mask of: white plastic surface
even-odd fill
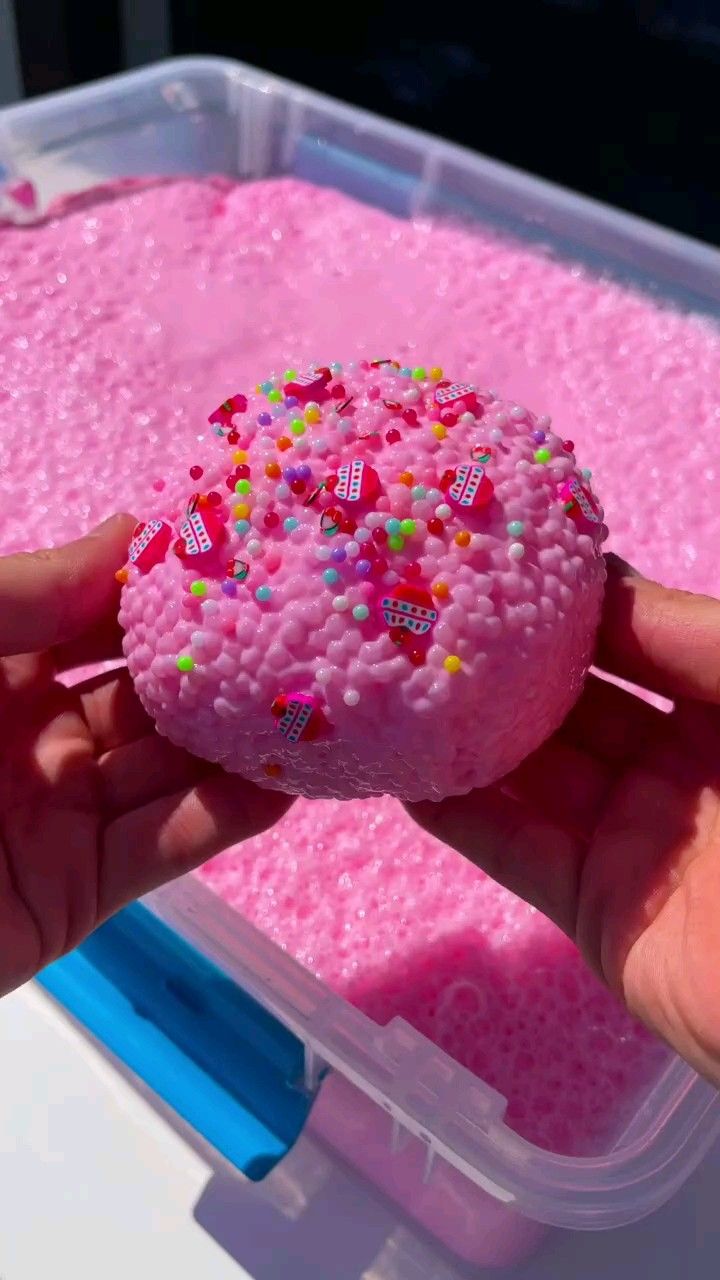
[[[56,196],[105,180],[144,173],[221,172],[250,178],[287,172],[338,188],[404,216],[422,213],[461,213],[494,223],[621,277],[639,281],[659,295],[718,316],[720,312],[720,253],[457,148],[381,120],[231,62],[197,59],[172,62],[0,112],[0,162],[15,175],[35,182],[42,207]],[[656,1208],[682,1184],[720,1130],[720,1100],[680,1062],[672,1061],[614,1149],[599,1158],[571,1159],[538,1150],[503,1125],[503,1099],[401,1021],[381,1029],[329,991],[195,881],[189,880],[154,894],[151,905],[285,1022],[308,1045],[307,1072],[311,1081],[328,1064],[363,1098],[387,1111],[387,1162],[410,1168],[404,1140],[425,1145],[423,1184],[449,1168],[497,1201],[541,1222],[565,1226],[612,1226],[630,1221]]]

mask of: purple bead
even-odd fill
[[[289,466],[284,468],[282,473],[285,481],[290,484],[298,478],[298,473],[294,467]]]
[[[372,566],[371,562],[365,559],[361,559],[356,562],[356,573],[363,576],[368,574],[371,572]]]
[[[546,434],[543,430],[537,429],[532,432],[532,438],[534,442],[538,444],[542,444],[546,439]]]
[[[332,551],[332,558],[335,562],[339,563],[343,562],[347,558],[347,554],[344,548],[338,547]]]
[[[271,425],[272,421],[272,418],[270,414],[266,412],[261,412],[257,418],[257,422],[259,426],[265,427]]]
[[[229,597],[235,597],[237,593],[236,583],[230,580],[222,581],[221,588],[223,594]]]
[[[304,463],[297,467],[296,472],[297,478],[301,480],[306,481],[311,478],[312,474],[311,468],[308,464]]]
[[[284,404],[287,409],[290,409],[296,407],[298,403],[297,397],[293,396],[289,396],[284,399]]]

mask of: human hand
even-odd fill
[[[0,559],[0,994],[7,992],[82,940],[93,928],[132,899],[191,868],[231,844],[264,830],[286,810],[289,800],[190,756],[157,734],[138,701],[125,667],[67,688],[55,676],[83,664],[119,656],[118,589],[113,573],[124,563],[134,520],[119,515],[68,547]]]
[[[609,578],[597,660],[601,669],[673,700],[673,710],[663,711],[599,676],[591,675],[578,705],[557,734],[501,784],[462,797],[407,806],[420,825],[455,848],[553,919],[578,945],[586,959],[637,1015],[714,1084],[720,1085],[720,602],[665,588],[642,578],[610,555]]]

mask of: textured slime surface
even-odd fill
[[[120,506],[146,520],[155,510],[181,509],[191,457],[212,458],[219,441],[203,427],[209,410],[234,386],[248,385],[285,350],[306,363],[328,352],[346,362],[358,351],[391,352],[412,367],[431,354],[444,368],[553,416],[553,429],[592,464],[618,552],[670,584],[718,592],[717,438],[720,335],[715,327],[483,230],[400,221],[326,190],[286,181],[240,185],[218,180],[125,185],[89,192],[42,226],[0,230],[0,545],[8,551],[69,538]],[[275,831],[223,855],[199,873],[206,884],[327,982],[381,1021],[399,1013],[509,1097],[509,1121],[528,1138],[564,1152],[606,1151],[638,1096],[664,1063],[663,1051],[630,1021],[587,971],[573,949],[547,921],[413,826],[396,800],[299,801]],[[531,669],[527,687],[534,690],[547,673]]]
[[[604,580],[602,514],[566,445],[526,409],[465,383],[451,382],[438,366],[407,367],[387,360],[285,370],[246,394],[238,392],[210,415],[219,439],[210,466],[192,462],[186,484],[200,486],[168,520],[141,524],[132,543],[120,613],[128,665],[142,701],[163,734],[179,744],[255,781],[306,796],[348,798],[389,793],[406,800],[435,799],[487,785],[513,768],[559,725],[579,693],[592,651]],[[527,671],[542,671],[544,678],[528,688]]]

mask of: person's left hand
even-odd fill
[[[99,923],[134,898],[193,867],[224,848],[273,824],[290,804],[289,799],[192,757],[159,736],[143,711],[124,666],[66,688],[56,677],[63,671],[121,655],[117,615],[119,589],[113,574],[124,563],[134,520],[129,516],[116,516],[83,539],[59,549],[0,558],[0,994],[12,989],[81,941]]]

